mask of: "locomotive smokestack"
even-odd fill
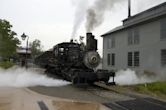
[[[73,39],[71,39],[70,42],[73,43]]]
[[[89,51],[96,51],[97,49],[97,40],[96,40],[94,35],[90,32],[86,34],[86,49]]]
[[[87,34],[86,32],[87,40],[89,40],[87,39],[93,36],[94,35],[90,32],[88,32]]]
[[[131,17],[131,0],[128,0],[128,18]]]

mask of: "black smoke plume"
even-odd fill
[[[121,3],[127,0],[95,0],[94,4],[90,7],[88,9],[86,15],[86,31],[89,32],[93,31],[93,30],[102,24],[104,20],[104,16],[106,11],[110,11],[116,4]]]

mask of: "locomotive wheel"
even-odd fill
[[[72,80],[72,84],[78,84],[79,82],[79,78],[77,77],[73,77]]]
[[[110,79],[105,79],[103,80],[105,84],[108,84],[109,80]]]

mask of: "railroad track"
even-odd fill
[[[166,110],[166,101],[162,100],[159,100],[148,96],[142,95],[135,93],[130,92],[132,91],[127,91],[127,89],[120,90],[115,86],[110,86],[100,82],[96,82],[95,85],[102,88],[109,90],[112,92],[114,92],[118,94],[127,96],[133,98],[132,100],[121,101],[117,101],[108,103],[102,103],[106,106],[112,109],[113,110]]]
[[[115,85],[110,84],[106,85],[105,83],[99,82],[95,82],[94,85],[95,85],[102,88],[113,92],[127,96],[134,98],[139,98],[140,96],[140,94],[134,94],[131,92],[125,92],[129,90],[123,88],[123,90],[121,90]]]

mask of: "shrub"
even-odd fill
[[[13,63],[9,61],[2,61],[4,62],[0,62],[0,67],[6,69],[10,68],[10,67],[14,66],[14,63]]]

